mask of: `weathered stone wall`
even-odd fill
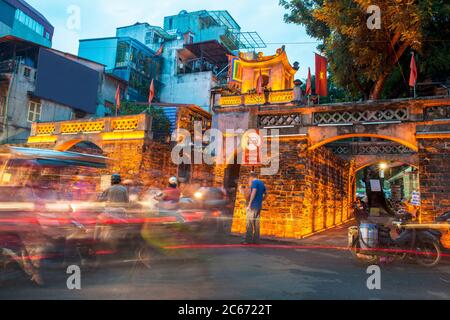
[[[118,173],[122,175],[123,179],[134,179],[139,173],[141,164],[143,157],[142,153],[144,144],[144,140],[130,140],[128,141],[122,141],[106,142],[99,146],[103,151],[105,156],[111,159],[111,161],[105,173]]]
[[[268,196],[265,201],[261,217],[261,235],[265,236],[285,238],[301,238],[311,234],[334,226],[346,221],[350,218],[349,203],[352,199],[349,177],[352,164],[336,156],[329,150],[323,147],[307,152],[307,141],[286,140],[280,142],[280,149],[279,170],[276,175],[259,177],[266,184],[268,191]],[[245,233],[245,200],[242,194],[238,193],[237,197],[232,229],[233,233]],[[240,172],[239,185],[248,185],[248,180],[251,167],[242,167]]]
[[[436,216],[450,210],[450,168],[449,164],[450,154],[450,139],[424,139],[419,141],[419,171],[421,198],[422,202],[421,213],[421,222],[427,222],[433,221]]]
[[[146,185],[161,188],[166,186],[169,178],[172,176],[177,176],[178,170],[178,166],[173,163],[171,157],[172,145],[160,142],[150,141],[145,144],[144,151],[142,155],[142,162],[139,171],[139,179]],[[191,166],[191,179],[190,183],[195,184],[203,184],[206,186],[212,185],[214,177],[214,167],[206,164],[199,164]]]

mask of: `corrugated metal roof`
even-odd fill
[[[166,107],[162,108],[165,114],[169,120],[170,122],[170,133],[172,134],[176,128],[177,122],[177,118],[178,108],[176,107]]]

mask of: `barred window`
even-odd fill
[[[28,117],[27,121],[30,122],[35,122],[40,120],[41,110],[41,104],[30,100],[29,105],[28,113]]]

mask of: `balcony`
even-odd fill
[[[281,91],[268,91],[261,94],[254,93],[250,93],[239,95],[235,95],[221,96],[219,100],[219,106],[222,107],[245,106],[259,105],[276,104],[280,104],[291,103],[294,98],[294,94],[293,90],[283,90]]]
[[[12,73],[15,69],[16,62],[13,60],[7,60],[5,61],[1,61],[0,64],[0,74],[5,73]]]

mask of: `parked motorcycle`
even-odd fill
[[[450,211],[448,211],[439,216],[435,219],[435,223],[438,230],[435,230],[435,232],[440,234],[440,238],[441,250],[445,252],[450,252]]]
[[[377,263],[382,258],[392,261],[410,258],[414,260],[420,265],[428,267],[432,267],[438,264],[441,258],[440,233],[431,229],[423,228],[411,227],[412,215],[406,212],[398,212],[396,215],[397,220],[392,223],[395,229],[392,229],[380,224],[362,223],[357,227],[353,227],[349,228],[349,248],[354,258],[361,262],[369,264]],[[392,237],[393,232],[396,236]]]

